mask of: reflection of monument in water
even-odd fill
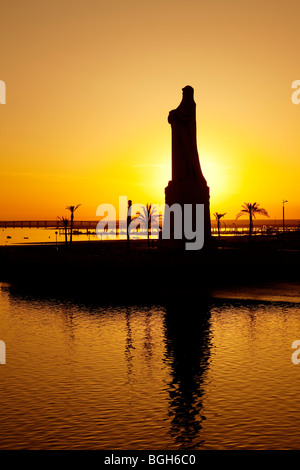
[[[171,125],[172,131],[172,178],[165,190],[165,203],[170,206],[175,203],[180,204],[183,210],[183,204],[192,204],[193,220],[193,229],[195,226],[195,214],[196,204],[204,204],[204,239],[209,241],[211,234],[211,228],[209,202],[210,197],[209,192],[209,188],[201,170],[197,148],[196,125],[196,105],[194,99],[194,89],[190,86],[183,87],[183,96],[180,105],[174,110],[170,111],[168,121]],[[172,233],[172,224],[171,226],[171,235]]]
[[[165,360],[170,366],[170,373],[171,379],[168,387],[169,399],[170,433],[176,444],[183,448],[190,449],[200,448],[203,443],[202,430],[205,419],[203,404],[204,393],[207,386],[206,380],[209,364],[211,344],[210,339],[210,307],[205,301],[200,302],[192,297],[181,301],[175,300],[166,307],[165,324],[166,351]],[[184,313],[184,321],[181,320]]]

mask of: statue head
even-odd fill
[[[183,93],[183,99],[188,100],[194,100],[194,90],[190,85],[186,86],[182,89]]]

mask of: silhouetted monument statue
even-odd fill
[[[204,243],[210,239],[211,235],[211,230],[209,201],[210,197],[209,192],[209,188],[201,170],[197,148],[196,125],[196,104],[194,100],[194,89],[190,86],[186,86],[182,89],[183,93],[181,104],[169,113],[168,121],[171,125],[172,133],[172,178],[165,190],[165,202],[170,206],[175,203],[179,203],[180,205],[189,204],[193,204],[193,220],[195,215],[195,209],[196,204],[204,204],[204,237]]]

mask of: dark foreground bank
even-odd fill
[[[209,292],[210,288],[256,283],[261,281],[298,280],[300,263],[299,234],[294,234],[290,240],[255,239],[250,246],[246,239],[223,241],[219,247],[215,241],[207,250],[178,252],[164,249],[157,245],[148,247],[146,240],[132,242],[129,250],[125,241],[99,242],[82,242],[74,243],[72,248],[61,245],[35,245],[0,247],[0,281],[7,282],[41,292],[57,292],[65,294],[94,296],[100,299],[114,299],[118,297],[141,298],[145,299],[176,292],[202,291]]]

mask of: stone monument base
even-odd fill
[[[173,181],[169,181],[168,185],[165,189],[165,201],[168,206],[172,206],[174,204],[179,204],[182,209],[182,214],[184,214],[184,204],[192,204],[192,230],[196,231],[196,204],[204,204],[204,247],[208,247],[210,245],[211,237],[211,227],[209,201],[210,200],[209,189],[207,185],[201,185],[187,181],[181,182]],[[174,221],[171,217],[171,236],[170,243],[164,243],[169,241],[165,239],[163,244],[165,247],[169,246],[173,248],[184,249],[185,245],[185,242],[190,241],[183,236],[183,240],[178,240],[174,239]],[[183,226],[182,228],[183,232],[184,235]]]

